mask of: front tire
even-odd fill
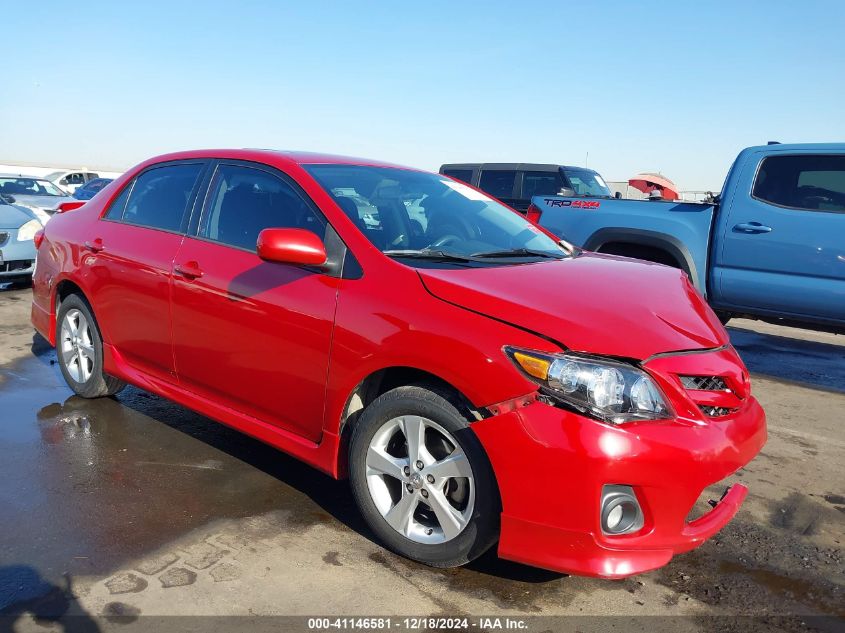
[[[350,444],[349,460],[351,487],[358,506],[367,524],[386,547],[400,555],[436,567],[453,567],[468,563],[486,552],[497,541],[499,524],[499,497],[494,475],[482,446],[466,421],[449,401],[431,390],[417,386],[403,386],[381,395],[364,410],[354,429]]]
[[[103,372],[103,359],[102,338],[95,319],[88,303],[78,295],[70,295],[61,302],[56,321],[56,345],[59,367],[69,387],[78,395],[85,398],[95,398],[114,395],[125,387],[126,383]]]

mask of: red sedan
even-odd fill
[[[750,393],[748,374],[717,318],[681,272],[669,267],[572,249],[509,208],[466,185],[443,176],[365,160],[258,150],[189,151],[158,157],[133,168],[78,209],[57,214],[38,236],[32,322],[57,349],[61,371],[74,393],[90,398],[114,395],[129,383],[173,400],[271,444],[336,477],[347,477],[363,517],[387,547],[407,557],[441,567],[465,564],[497,543],[500,557],[571,573],[618,578],[662,566],[675,554],[696,547],[730,521],[748,491],[737,483],[700,518],[687,517],[705,488],[726,478],[753,459],[766,440],[764,412]]]

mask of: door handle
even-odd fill
[[[751,234],[757,234],[768,233],[772,231],[772,227],[764,225],[758,222],[752,221],[752,222],[736,224],[733,228],[735,232],[741,232]]]
[[[90,241],[85,241],[83,245],[85,250],[87,250],[93,253],[98,253],[104,250],[103,240],[100,238],[96,238]]]
[[[202,276],[203,272],[196,261],[190,261],[183,264],[178,264],[174,266],[174,272],[188,279],[195,279]]]

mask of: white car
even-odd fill
[[[44,178],[72,194],[79,187],[91,180],[100,177],[98,173],[88,171],[84,170],[66,171],[58,171],[47,174]]]
[[[3,199],[3,203],[15,205],[26,208],[33,211],[42,224],[46,223],[57,210],[60,204],[66,202],[76,202],[75,198],[71,197],[66,191],[46,179],[18,174],[0,174],[0,195]]]

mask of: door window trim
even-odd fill
[[[256,249],[249,249],[199,235],[199,228],[206,216],[210,212],[212,185],[221,166],[232,166],[253,169],[278,178],[292,189],[314,213],[326,229],[332,225],[316,204],[293,179],[282,171],[265,164],[256,162],[232,159],[215,159],[208,172],[208,176],[204,184],[204,193],[201,205],[195,205],[196,212],[196,221],[192,216],[186,236],[201,241],[254,254],[256,254]],[[325,233],[321,240],[326,242]]]
[[[775,157],[801,157],[824,156],[832,156],[839,157],[845,160],[845,154],[834,152],[818,152],[809,151],[805,152],[782,152],[768,154],[759,159],[755,169],[754,175],[750,182],[749,196],[757,202],[781,209],[806,213],[845,214],[845,210],[817,209],[810,209],[803,207],[798,207],[776,203],[754,195],[754,190],[758,180],[762,167],[766,160]]]
[[[170,160],[152,164],[135,174],[130,181],[123,186],[109,201],[104,207],[98,220],[178,235],[186,235],[190,221],[194,214],[197,201],[206,182],[210,161],[206,159],[182,159],[180,160]],[[182,165],[201,165],[202,167],[185,207],[179,229],[175,230],[132,223],[124,220],[126,208],[125,206],[119,219],[106,217],[114,204],[124,191],[129,190],[126,202],[127,207],[138,178],[152,170],[165,167]]]
[[[283,182],[289,185],[323,224],[325,228],[325,235],[321,238],[325,246],[330,265],[334,259],[334,265],[327,269],[305,266],[303,268],[320,272],[328,276],[346,279],[360,279],[363,275],[363,271],[357,259],[322,210],[293,177],[276,167],[264,163],[239,159],[217,159],[211,158],[202,182],[202,195],[198,195],[194,204],[188,228],[185,234],[186,238],[251,254],[258,258],[256,251],[204,237],[199,235],[199,228],[205,215],[209,209],[212,184],[220,166],[225,165],[254,169],[278,178]]]

